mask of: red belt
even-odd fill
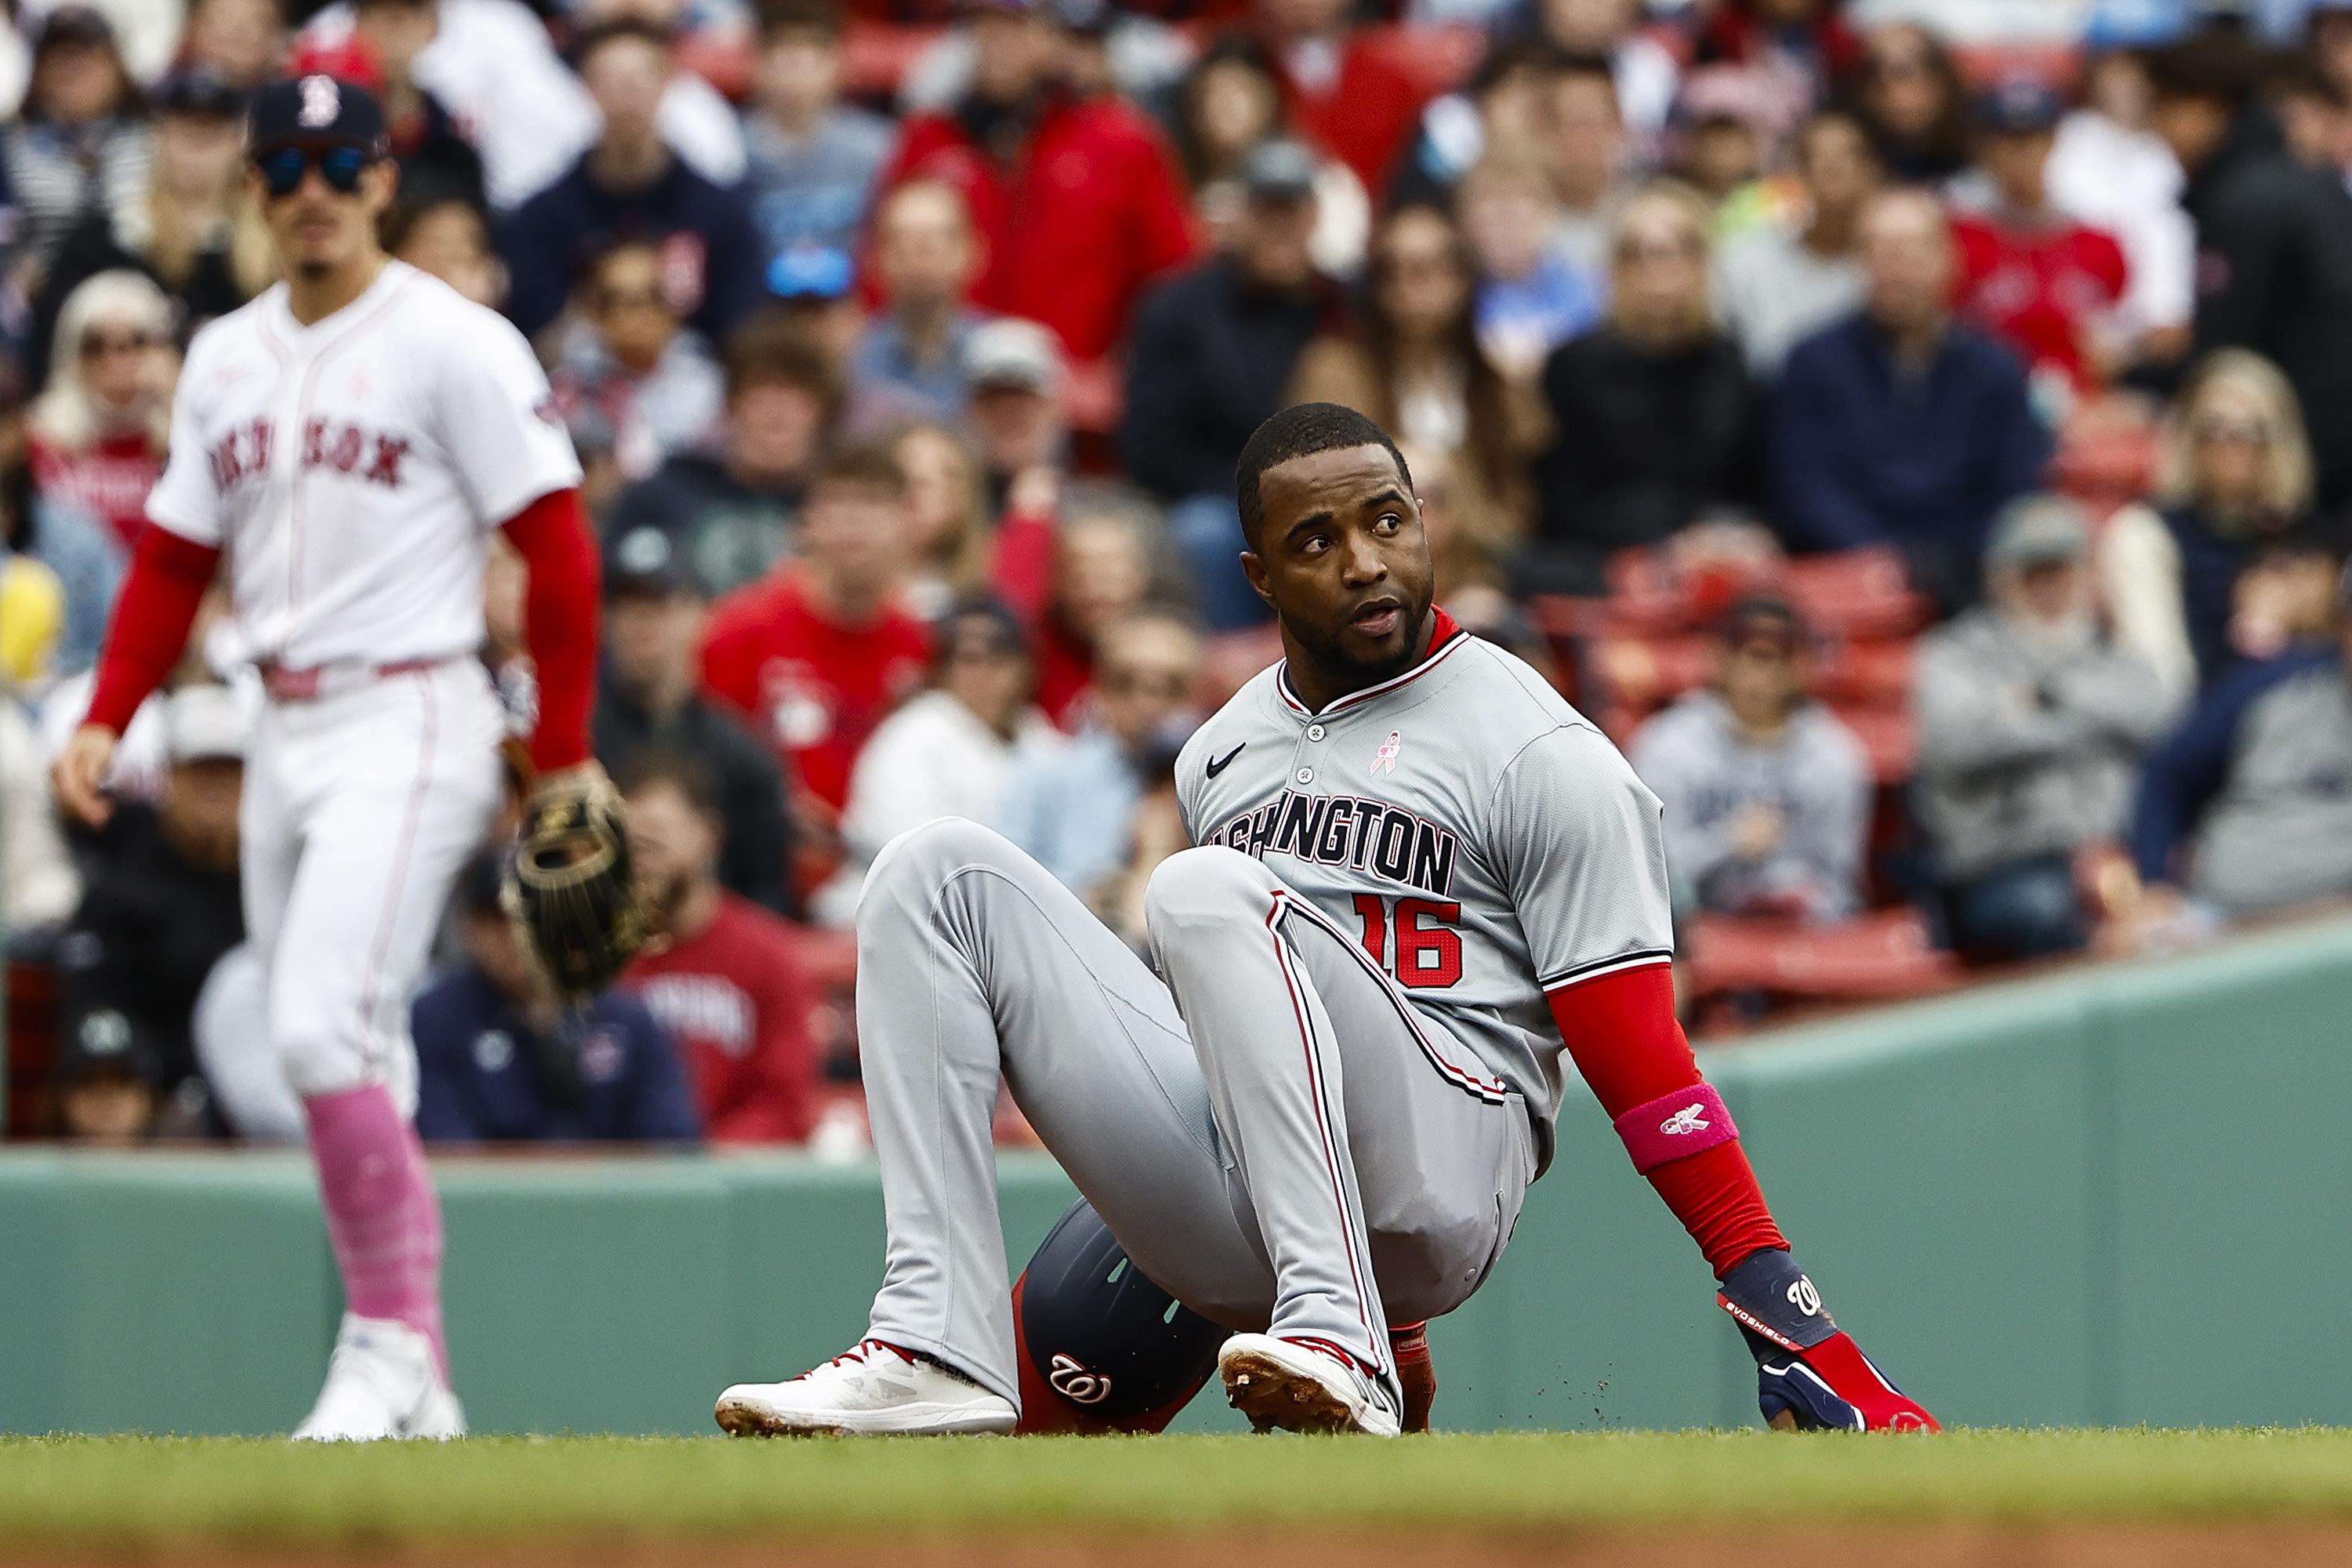
[[[352,663],[291,668],[267,661],[258,667],[266,692],[274,700],[289,702],[309,701],[376,679],[431,671],[447,660],[425,658],[369,666]]]

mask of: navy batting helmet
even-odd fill
[[[1095,1421],[1118,1422],[1147,1415],[1196,1391],[1209,1376],[1227,1331],[1182,1306],[1137,1269],[1100,1216],[1082,1199],[1065,1215],[1034,1256],[1025,1275],[1020,1305],[1021,1337],[1032,1369],[1058,1396]]]

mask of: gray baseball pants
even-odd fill
[[[1527,1108],[1465,1047],[1413,1007],[1356,942],[1255,860],[1227,847],[1192,848],[1164,862],[1149,883],[1146,912],[1163,983],[1043,868],[995,832],[950,817],[902,834],[873,863],[859,910],[857,1007],[864,1082],[884,1187],[888,1236],[886,1278],[871,1312],[871,1336],[937,1357],[1018,1405],[1009,1277],[999,1225],[991,1125],[1000,1071],[1031,1123],[1144,1274],[1193,1310],[1231,1329],[1328,1341],[1375,1369],[1399,1399],[1385,1328],[1446,1313],[1474,1292],[1502,1252],[1536,1165]]]

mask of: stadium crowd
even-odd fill
[[[1240,566],[1233,462],[1255,424],[1293,401],[1347,403],[1397,434],[1423,499],[1442,603],[1461,624],[1524,655],[1611,733],[1664,802],[1691,1023],[1732,1029],[1790,1004],[1931,991],[1985,963],[2161,949],[2352,891],[2352,620],[2340,583],[2352,506],[2352,3],[2068,5],[2063,35],[1989,35],[1970,0],[347,0],[289,16],[273,0],[14,0],[0,25],[0,666],[13,1134],[299,1137],[295,1102],[236,1043],[261,1025],[236,886],[239,758],[260,692],[217,605],[124,742],[106,830],[68,832],[47,797],[46,763],[81,716],[110,601],[166,451],[172,384],[188,337],[272,279],[240,153],[245,95],[270,77],[329,72],[382,95],[403,175],[387,247],[512,319],[541,349],[603,542],[605,661],[593,738],[621,790],[661,945],[585,1013],[559,1008],[514,951],[487,849],[450,911],[440,975],[414,1009],[427,1139],[858,1142],[847,936],[865,866],[893,834],[946,813],[995,825],[1138,942],[1144,878],[1182,843],[1171,769],[1191,725],[1280,651]],[[520,562],[494,564],[484,658],[519,695]]]

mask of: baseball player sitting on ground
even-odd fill
[[[55,766],[54,784],[64,808],[95,824],[111,809],[101,790],[123,725],[183,649],[199,597],[227,553],[236,624],[270,694],[249,748],[242,815],[242,890],[249,939],[266,967],[269,1035],[303,1106],[347,1309],[321,1395],[296,1436],[352,1439],[461,1435],[441,1336],[439,1208],[411,1124],[417,1069],[407,1026],[412,993],[456,873],[484,839],[501,798],[501,710],[475,651],[483,638],[482,588],[489,531],[501,527],[530,566],[525,621],[541,700],[531,752],[542,801],[597,784],[585,730],[593,681],[598,566],[577,497],[580,471],[530,350],[510,324],[378,248],[375,227],[397,184],[380,108],[365,91],[317,75],[261,89],[252,108],[250,188],[271,229],[285,281],[200,332],[191,348],[173,413],[171,456],[114,615],[89,718]]]
[[[1275,415],[1249,440],[1236,476],[1249,580],[1278,614],[1286,658],[1246,685],[1184,748],[1176,778],[1192,847],[1162,863],[1147,889],[1156,977],[1037,864],[990,830],[949,818],[902,834],[874,862],[859,912],[857,1024],[889,1231],[885,1280],[860,1344],[793,1381],[726,1389],[716,1417],[731,1433],[1009,1432],[1019,1419],[1020,1384],[989,1131],[998,1075],[1138,1269],[1187,1307],[1232,1332],[1216,1354],[1228,1398],[1257,1426],[1396,1434],[1403,1400],[1389,1330],[1446,1313],[1479,1288],[1508,1239],[1526,1188],[1549,1164],[1569,1053],[1643,1171],[1700,1246],[1759,1363],[1763,1412],[1777,1426],[1932,1429],[1933,1417],[1885,1380],[1835,1325],[1787,1252],[1719,1097],[1702,1081],[1672,1008],[1669,908],[1658,804],[1607,741],[1531,670],[1433,609],[1433,568],[1406,464],[1379,426],[1336,405],[1303,405]]]

